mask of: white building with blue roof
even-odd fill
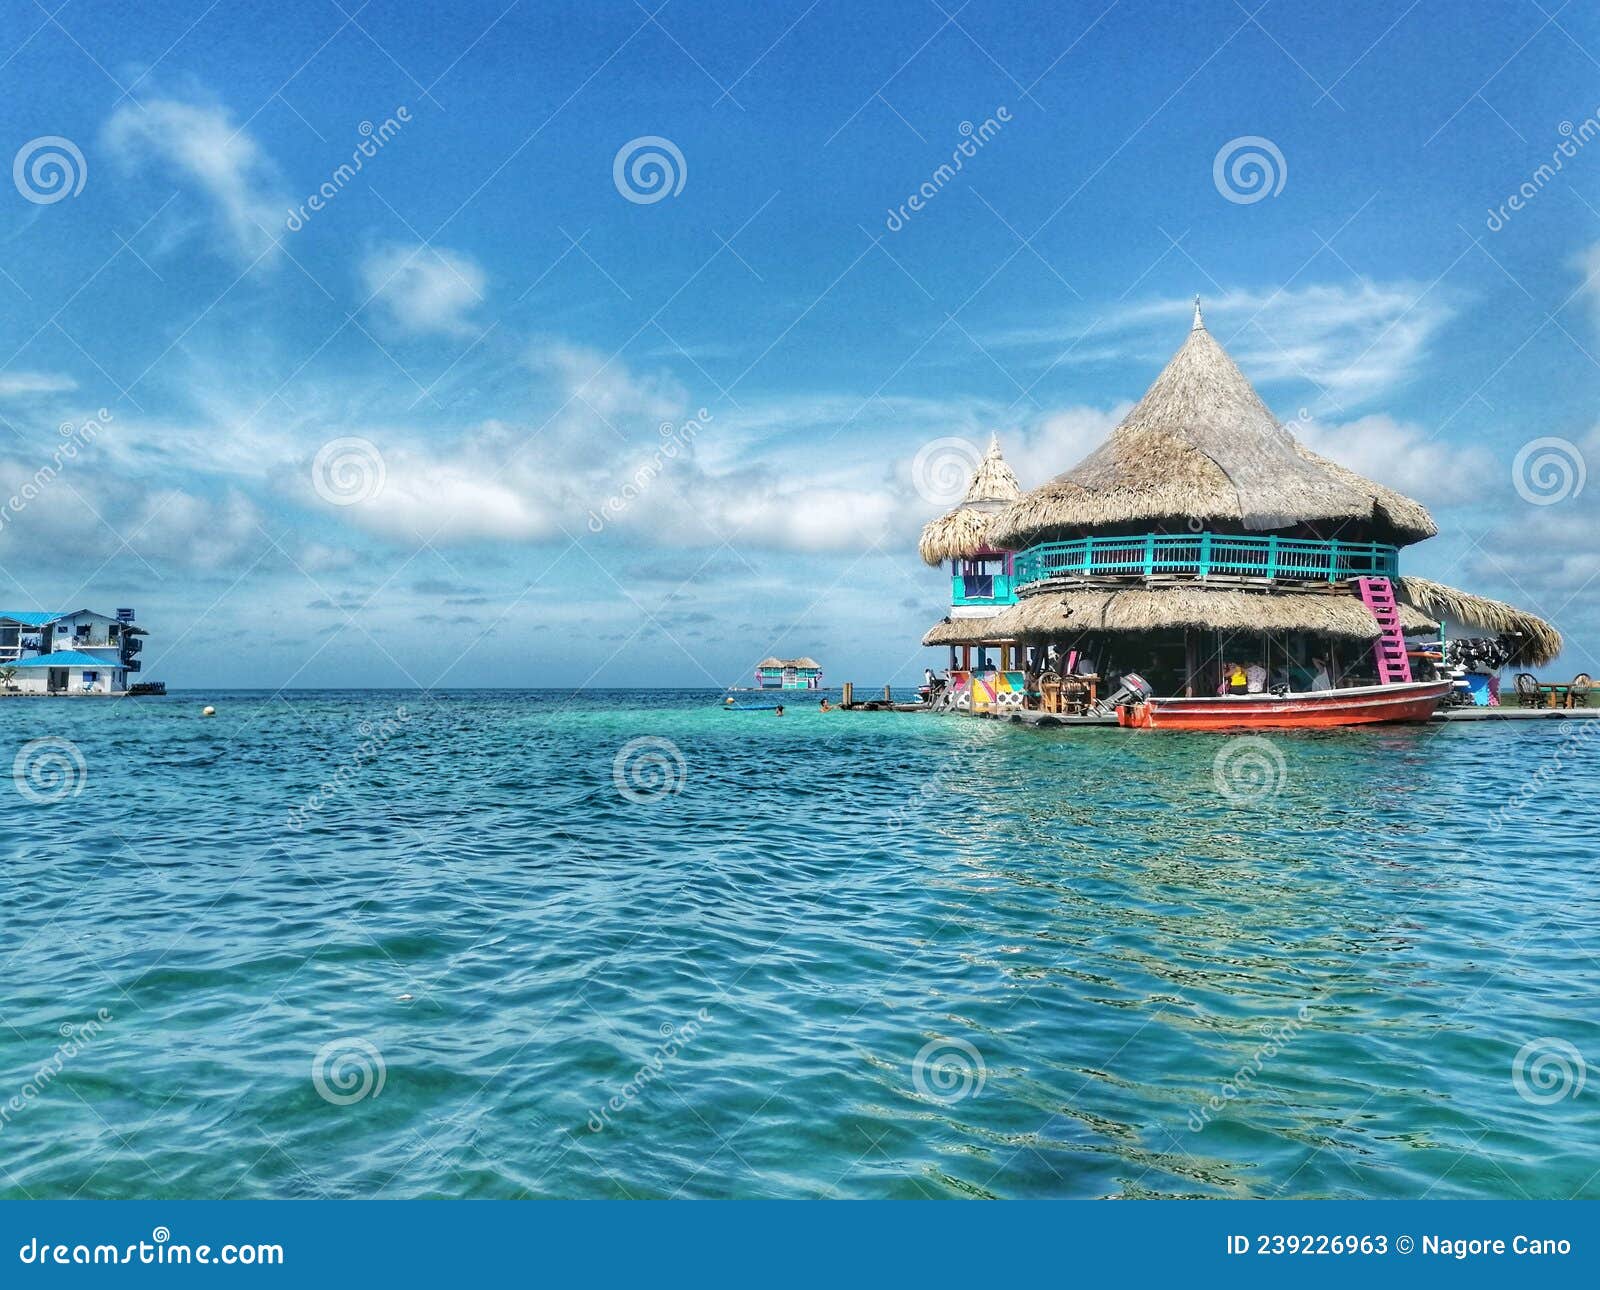
[[[60,613],[0,609],[0,686],[8,693],[35,694],[119,694],[127,691],[129,674],[140,671],[139,653],[146,633],[135,624],[132,609],[119,609],[113,616],[86,609]]]

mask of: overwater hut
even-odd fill
[[[973,472],[962,499],[952,509],[923,527],[918,550],[925,563],[936,568],[948,562],[952,576],[950,616],[933,630],[923,643],[949,646],[951,670],[966,671],[972,667],[974,646],[978,647],[978,663],[996,662],[1002,670],[1011,665],[1012,641],[997,641],[987,629],[988,620],[1015,602],[1012,555],[988,541],[988,531],[996,516],[1023,495],[1018,480],[1003,456],[997,436],[991,435],[989,446]],[[999,657],[992,660],[985,654],[985,646],[995,646]]]
[[[1024,643],[1030,668],[1076,665],[1101,676],[1138,672],[1162,695],[1213,696],[1223,684],[1222,664],[1232,662],[1297,691],[1315,685],[1324,666],[1334,686],[1388,682],[1390,669],[1408,668],[1401,633],[1434,635],[1442,622],[1503,636],[1512,665],[1547,662],[1562,646],[1558,632],[1534,615],[1400,572],[1400,550],[1438,532],[1422,504],[1314,453],[1278,422],[1231,358],[1205,327],[1198,303],[1189,336],[1137,405],[1098,448],[1067,472],[1018,498],[991,517],[983,535],[988,549],[1008,551],[1013,603],[980,624],[985,640]],[[945,644],[972,630],[953,614],[924,637],[924,644]]]

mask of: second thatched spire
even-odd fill
[[[994,548],[987,540],[989,527],[996,515],[1023,495],[1016,477],[1002,455],[997,436],[992,435],[988,450],[975,469],[963,499],[955,508],[923,527],[918,551],[928,565],[937,566],[947,559],[971,557]]]

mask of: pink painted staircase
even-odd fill
[[[1384,684],[1413,681],[1391,579],[1384,577],[1363,577],[1356,580],[1360,596],[1379,625],[1381,634],[1374,648],[1380,682]]]

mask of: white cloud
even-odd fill
[[[1345,423],[1291,423],[1290,428],[1310,449],[1366,477],[1434,506],[1469,502],[1486,497],[1501,480],[1495,457],[1485,448],[1438,439],[1415,424],[1398,421],[1385,414],[1373,414]]]
[[[1575,255],[1569,263],[1581,276],[1582,281],[1578,289],[1579,294],[1587,298],[1597,324],[1600,324],[1600,242],[1597,242]]]
[[[115,110],[104,131],[104,143],[129,169],[153,158],[198,187],[210,201],[220,229],[235,254],[247,262],[276,256],[274,243],[287,203],[276,165],[246,128],[236,125],[225,108],[156,98],[141,105],[127,103]]]
[[[367,254],[359,269],[365,292],[384,308],[400,328],[415,333],[462,334],[474,331],[465,315],[485,297],[486,273],[470,255],[416,244],[389,244]]]
[[[0,398],[13,398],[47,394],[69,392],[77,388],[77,382],[72,378],[63,374],[26,371],[0,372]]]
[[[1308,401],[1337,411],[1366,403],[1410,379],[1434,337],[1455,313],[1455,303],[1445,288],[1403,281],[1384,283],[1365,281],[1347,286],[1319,285],[1276,291],[1238,289],[1204,300],[1206,324],[1256,386],[1299,385]],[[984,338],[986,346],[1038,350],[1040,363],[1089,364],[1141,361],[1151,366],[1151,378],[1185,339],[1194,302],[1182,299],[1149,301],[1118,308],[1081,328],[1065,323],[1004,331]]]

